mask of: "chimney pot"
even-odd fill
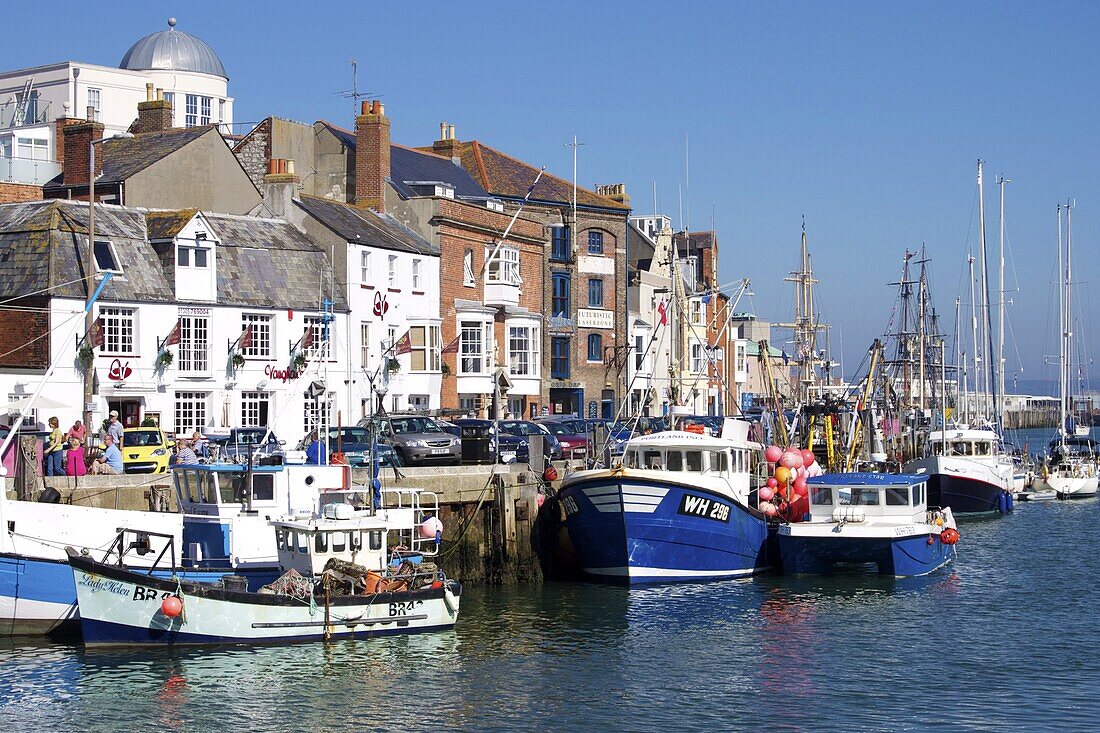
[[[448,134],[448,139],[453,140],[457,140],[456,134],[455,125],[449,125]]]
[[[371,102],[368,100],[363,100],[361,103],[361,114],[365,115],[370,113]]]
[[[268,162],[268,174],[276,174],[278,171],[278,162],[276,158],[271,158]]]
[[[447,137],[447,123],[441,121],[440,126],[440,139],[444,141]]]
[[[289,175],[294,175],[295,171],[294,160],[288,159],[286,162],[286,168],[285,173]]]
[[[146,101],[152,101],[154,98],[154,84],[150,82],[146,84],[146,95],[147,93]]]
[[[376,101],[376,106],[377,114],[384,117],[384,104],[380,101]]]

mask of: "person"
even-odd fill
[[[75,438],[82,444],[85,442],[86,430],[81,420],[77,419],[66,434],[66,439]]]
[[[316,431],[311,433],[311,441],[306,449],[306,463],[312,465],[323,465],[327,463],[327,457],[325,445]]]
[[[50,432],[44,452],[46,476],[65,476],[65,471],[64,457],[65,445],[64,437],[59,427],[59,421],[57,417],[51,417],[48,421]]]
[[[75,437],[69,436],[69,449],[66,454],[66,470],[65,472],[67,476],[82,476],[86,475],[87,471],[82,443]]]
[[[193,465],[199,462],[198,457],[195,452],[191,447],[187,439],[181,438],[177,445],[177,451],[175,463],[178,465]]]
[[[205,458],[209,457],[208,456],[207,441],[205,436],[201,434],[200,430],[195,430],[190,440],[190,444],[194,453],[198,456]]]
[[[119,412],[113,409],[109,414],[109,423],[106,431],[113,437],[116,448],[120,448],[123,444],[123,426],[119,419]]]
[[[113,435],[108,433],[104,438],[105,449],[103,455],[92,464],[91,473],[98,475],[119,475],[123,473],[123,465],[121,453],[115,442]]]

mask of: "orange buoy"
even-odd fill
[[[164,615],[170,618],[176,618],[182,613],[183,607],[183,600],[178,596],[172,595],[163,599],[161,606],[161,610]]]
[[[950,527],[943,529],[940,535],[941,542],[948,545],[955,545],[959,540],[960,536],[958,531],[953,528]]]
[[[543,479],[548,482],[552,482],[558,480],[558,473],[556,468],[552,465],[547,467],[544,471],[543,475]]]

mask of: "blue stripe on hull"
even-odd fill
[[[76,593],[72,569],[67,562],[7,556],[0,556],[0,598],[15,601],[16,613],[14,618],[0,619],[0,634],[45,633],[77,630]],[[278,578],[279,570],[270,568],[237,570],[181,568],[177,572],[181,579],[199,582],[213,582],[230,573],[247,577],[249,590],[254,591]],[[54,605],[50,619],[30,618],[20,614],[19,601],[29,601]],[[154,571],[154,577],[167,578],[172,577],[172,571]]]
[[[779,546],[785,574],[823,574],[831,572],[838,563],[875,563],[880,574],[896,576],[917,576],[929,573],[951,561],[954,556],[954,549],[935,538],[932,545],[928,545],[928,534],[897,538],[868,538],[816,537],[779,535]]]
[[[987,514],[999,512],[999,499],[1003,491],[1001,487],[984,481],[957,477],[941,473],[930,475],[928,483],[928,506],[950,507],[954,515],[969,514]]]
[[[258,645],[324,641],[323,633],[311,633],[298,636],[263,639],[214,636],[136,627],[104,621],[81,619],[81,629],[85,645],[190,645],[213,644],[235,644]],[[331,640],[354,639],[365,639],[386,636],[443,631],[453,629],[453,624],[425,627],[401,628],[340,632],[334,631],[330,636]]]
[[[768,529],[766,523],[727,497],[671,483],[631,480],[626,482],[628,487],[667,489],[667,493],[652,513],[633,511],[600,511],[581,490],[604,487],[621,489],[621,484],[613,478],[597,478],[572,484],[562,492],[563,500],[571,496],[579,510],[565,520],[571,542],[586,573],[608,581],[625,583],[684,582],[738,577],[766,570],[768,566]],[[728,523],[695,516],[680,515],[678,511],[685,493],[719,500],[730,506]]]

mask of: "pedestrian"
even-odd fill
[[[121,453],[115,442],[113,435],[109,433],[104,437],[104,443],[106,447],[102,456],[94,462],[91,467],[91,473],[98,475],[119,475],[123,473],[123,465]],[[117,412],[112,414],[117,416]]]
[[[66,470],[65,472],[67,476],[82,476],[86,475],[87,471],[84,454],[84,449],[82,444],[76,437],[69,436],[69,449],[66,454]]]
[[[77,419],[66,434],[66,439],[75,438],[82,444],[84,443],[86,434],[86,429],[81,420]]]
[[[190,440],[190,444],[195,454],[204,458],[208,458],[207,438],[198,430],[195,430]]]
[[[311,440],[306,449],[306,463],[310,465],[323,465],[327,464],[327,451],[324,443],[320,438],[318,433],[315,431],[311,433]]]
[[[121,448],[123,444],[123,426],[119,419],[119,415],[118,411],[112,410],[109,414],[109,422],[107,427],[107,431],[114,439],[117,448]]]
[[[44,451],[45,471],[45,476],[65,476],[65,471],[64,455],[65,447],[64,437],[59,427],[59,421],[57,417],[50,417],[48,421],[50,432]]]
[[[191,447],[187,439],[182,438],[178,441],[175,465],[193,465],[199,462],[198,458],[195,452]]]

